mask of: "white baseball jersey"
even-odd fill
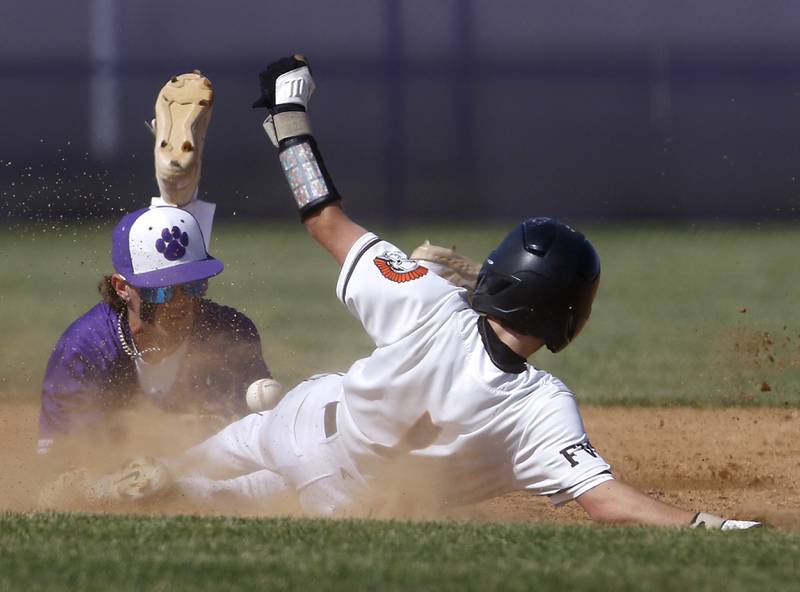
[[[359,239],[348,254],[339,278],[336,294],[363,325],[377,347],[370,357],[357,361],[343,377],[338,426],[343,443],[364,478],[379,487],[384,480],[391,489],[406,488],[408,494],[433,495],[433,502],[456,504],[475,502],[519,488],[550,496],[556,504],[566,502],[611,477],[609,467],[589,443],[573,394],[559,379],[526,363],[520,373],[505,372],[493,363],[479,331],[479,316],[469,305],[466,293],[408,258],[394,246],[368,233]]]
[[[241,419],[188,453],[206,467],[206,476],[218,470],[234,477],[224,482],[193,478],[178,482],[191,499],[211,499],[217,494],[251,500],[263,491],[282,496],[285,489],[294,490],[306,511],[321,514],[342,514],[380,508],[385,501],[403,499],[416,508],[439,508],[481,501],[513,490],[525,489],[563,504],[612,477],[608,465],[590,445],[573,395],[561,381],[521,360],[514,371],[502,370],[492,358],[481,335],[479,315],[469,306],[466,293],[408,258],[394,246],[369,233],[358,239],[346,258],[337,285],[337,295],[362,324],[377,346],[372,356],[358,361],[344,374],[313,377],[289,391],[273,410]]]

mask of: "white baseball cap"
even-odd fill
[[[112,232],[112,262],[116,272],[134,287],[151,288],[177,285],[212,277],[220,273],[224,267],[223,263],[209,255],[206,250],[202,232],[196,218],[186,210],[171,206],[156,206],[135,211],[123,217]]]

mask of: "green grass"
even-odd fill
[[[800,552],[800,534],[775,531],[728,533],[664,529],[516,524],[446,523],[173,517],[136,517],[89,515],[0,515],[0,590],[319,590],[499,590],[690,591],[798,590],[800,567],[794,559]]]
[[[602,284],[589,326],[575,343],[558,356],[543,351],[532,361],[563,379],[583,402],[657,405],[672,404],[713,405],[800,405],[800,309],[797,305],[797,230],[789,226],[686,226],[640,225],[625,227],[584,227],[600,251],[603,264]],[[212,283],[210,297],[245,311],[261,330],[265,357],[277,377],[289,387],[314,372],[346,369],[352,361],[369,353],[370,344],[357,323],[334,297],[337,268],[328,255],[309,239],[299,224],[247,223],[219,223],[215,229],[212,251],[227,263],[225,272]],[[69,323],[96,302],[95,284],[102,273],[110,271],[110,226],[68,225],[17,227],[0,233],[0,257],[4,270],[0,301],[4,313],[4,330],[0,345],[0,400],[36,400],[50,348]],[[456,244],[463,253],[480,260],[510,228],[504,225],[474,226],[450,225],[387,230],[382,234],[409,251],[426,237],[445,245]]]
[[[798,590],[800,569],[794,560],[800,551],[800,534],[792,532],[707,533],[683,530],[527,524],[425,523],[49,514],[0,514],[0,590],[459,590],[726,590]],[[543,351],[533,361],[564,379],[586,403],[799,405],[800,397],[800,307],[796,307],[796,237],[790,226],[637,227],[585,227],[601,253],[604,274],[591,323],[577,342],[557,357]],[[211,298],[244,310],[261,329],[265,357],[277,376],[288,386],[314,372],[343,369],[372,348],[357,323],[335,299],[336,266],[298,225],[218,224],[211,250],[227,263],[226,272],[212,283]],[[49,350],[64,328],[96,301],[95,281],[110,269],[109,226],[19,227],[0,233],[0,257],[5,268],[0,297],[4,318],[4,337],[0,342],[0,401],[36,400]],[[388,230],[383,234],[408,251],[427,237],[480,260],[509,228],[496,225],[482,228],[474,226],[420,227]]]

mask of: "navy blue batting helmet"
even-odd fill
[[[556,219],[540,217],[528,219],[514,229],[487,258],[480,271],[471,303],[475,310],[494,318],[515,331],[543,339],[549,350],[555,353],[565,348],[579,333],[590,316],[592,303],[599,285],[600,261],[596,250],[584,235]]]

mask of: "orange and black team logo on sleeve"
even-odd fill
[[[424,276],[428,273],[428,268],[422,266],[414,260],[410,259],[400,251],[388,251],[379,256],[374,259],[375,264],[385,278],[398,283],[402,283],[417,279]]]

